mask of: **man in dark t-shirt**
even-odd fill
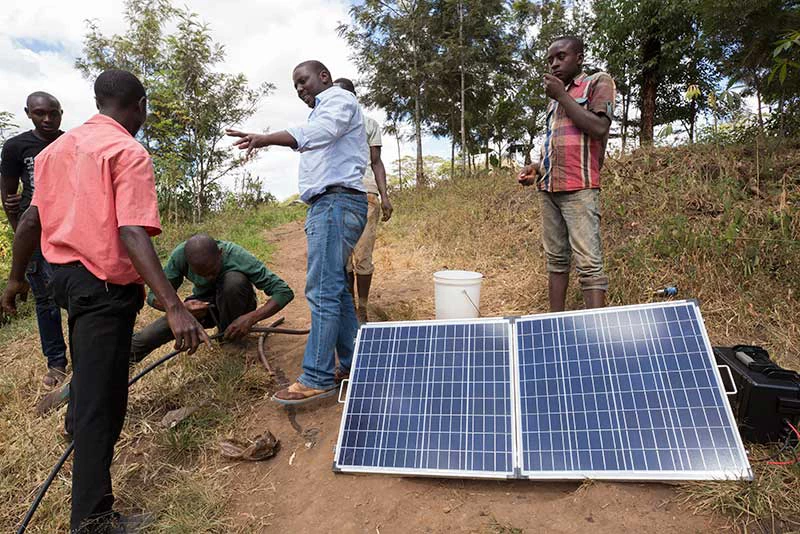
[[[36,92],[28,96],[25,109],[26,114],[32,121],[34,129],[8,139],[3,146],[0,158],[0,190],[3,208],[12,227],[15,231],[20,217],[30,205],[34,190],[34,158],[46,147],[63,133],[60,129],[62,114],[61,106],[57,99],[48,93]],[[58,385],[66,375],[66,348],[62,331],[60,311],[47,287],[52,277],[52,269],[37,248],[28,266],[26,277],[35,297],[37,319],[43,353],[47,359],[48,371],[42,380],[48,388]],[[22,193],[17,193],[21,181]]]

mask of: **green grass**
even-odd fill
[[[164,261],[176,245],[196,233],[205,232],[217,239],[235,242],[266,262],[272,252],[272,247],[264,238],[264,232],[269,229],[304,217],[306,208],[302,205],[291,204],[261,206],[252,210],[232,210],[220,213],[201,223],[195,224],[166,225],[162,234],[154,239],[155,248]]]

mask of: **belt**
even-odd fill
[[[61,264],[51,264],[51,265],[54,269],[65,268],[84,268],[84,265],[79,261],[74,261],[69,263]]]
[[[334,186],[329,186],[322,192],[314,196],[309,199],[309,204],[312,204],[318,200],[322,197],[328,194],[335,193],[341,193],[353,195],[365,195],[367,194],[363,191],[348,187],[336,185],[332,185]]]

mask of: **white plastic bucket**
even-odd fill
[[[456,270],[447,270],[434,273],[435,303],[436,319],[451,319],[474,318],[479,317],[480,294],[483,275],[477,272]]]

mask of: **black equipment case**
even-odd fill
[[[784,369],[772,362],[766,350],[758,346],[739,345],[732,347],[713,347],[714,353],[718,364],[730,367],[737,394],[728,397],[742,437],[745,441],[763,443],[784,441],[787,437],[786,432],[791,432],[785,422],[787,420],[797,427],[800,416],[800,375],[796,372]],[[722,376],[727,388],[730,388],[729,377],[723,371]]]

